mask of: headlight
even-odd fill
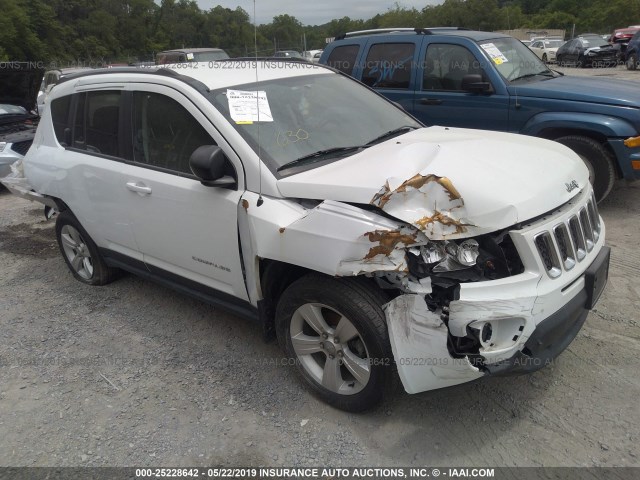
[[[474,266],[479,255],[479,245],[477,241],[472,239],[468,239],[458,243],[451,241],[430,241],[427,245],[419,246],[420,255],[425,263],[432,267],[432,272],[443,272],[460,270]]]
[[[4,150],[7,144],[5,143],[7,142],[0,142],[0,152],[1,154]]]

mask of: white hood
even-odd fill
[[[558,143],[527,136],[476,130],[431,127],[414,131],[372,147],[352,156],[278,181],[278,189],[286,197],[337,201],[375,205],[394,217],[416,226],[431,238],[464,238],[505,228],[548,212],[565,203],[588,185],[588,170],[576,154]]]

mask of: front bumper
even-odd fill
[[[417,393],[467,382],[489,375],[505,375],[531,372],[543,367],[559,355],[574,339],[606,283],[610,252],[604,244],[605,228],[601,218],[599,236],[575,263],[568,262],[552,275],[536,250],[536,238],[548,231],[553,232],[560,225],[567,225],[588,207],[592,189],[588,188],[565,205],[541,219],[510,233],[525,266],[525,271],[521,274],[499,280],[460,284],[460,298],[450,303],[448,315],[428,310],[423,292],[396,297],[385,306],[388,328],[397,369],[405,389],[408,393]],[[452,338],[470,338],[475,331],[480,346],[473,352],[456,352]],[[488,324],[491,336],[478,335]]]
[[[609,139],[608,142],[614,152],[623,177],[624,178],[630,180],[640,179],[640,147],[627,147],[625,144],[625,139]]]
[[[610,257],[610,247],[604,247],[585,274],[585,286],[565,305],[538,325],[536,329],[526,342],[522,351],[517,352],[507,360],[486,366],[487,372],[492,375],[514,375],[531,373],[551,364],[569,345],[577,335],[584,323],[590,310],[596,303],[608,279],[608,269]]]

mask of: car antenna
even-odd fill
[[[260,127],[260,112],[259,95],[258,64],[257,35],[256,3],[256,0],[253,0],[254,34],[254,44],[255,66],[256,101],[257,113],[257,122],[258,144],[259,190],[259,194],[257,202],[257,206],[260,207],[264,202],[262,195],[262,187],[261,164],[262,164],[261,157]]]

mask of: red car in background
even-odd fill
[[[618,60],[624,60],[625,56],[625,52],[630,39],[634,36],[636,32],[640,31],[640,26],[630,26],[626,28],[616,29],[613,33],[608,42],[612,44],[617,51]]]

